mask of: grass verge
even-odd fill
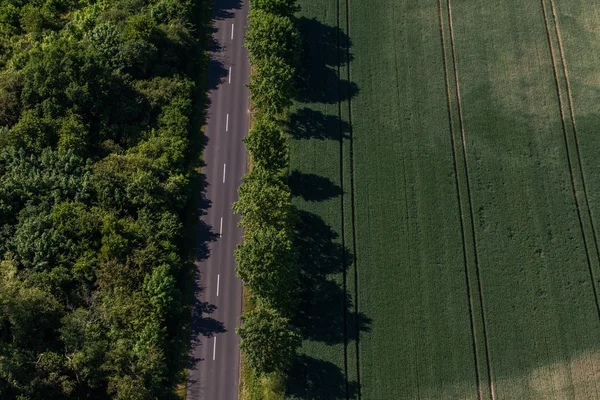
[[[278,374],[271,374],[263,377],[259,377],[254,374],[251,368],[246,364],[244,355],[242,352],[241,357],[239,395],[239,400],[284,400],[284,380],[282,375]],[[254,308],[249,289],[245,288],[243,294],[243,302],[242,309],[244,313]]]

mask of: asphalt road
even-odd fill
[[[235,276],[233,252],[242,238],[242,231],[238,227],[239,217],[232,213],[232,203],[237,200],[237,189],[247,168],[247,155],[242,140],[247,135],[248,125],[249,93],[246,85],[249,81],[250,69],[247,53],[243,45],[248,12],[248,0],[215,0],[215,14],[212,52],[209,70],[209,103],[206,130],[207,143],[204,152],[205,201],[206,213],[202,216],[199,230],[209,230],[212,237],[206,250],[199,250],[197,266],[198,270],[197,282],[199,287],[192,325],[193,332],[187,392],[187,400],[238,400],[240,354],[239,339],[235,333],[241,312],[242,294],[242,282]]]

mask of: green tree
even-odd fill
[[[288,162],[288,150],[287,141],[279,125],[275,122],[266,118],[258,118],[248,135],[244,140],[246,147],[252,158],[254,165],[259,168],[269,169],[277,171],[287,168]]]
[[[292,305],[297,301],[297,274],[296,259],[290,234],[288,230],[280,230],[269,225],[256,231],[252,231],[235,252],[235,256],[237,264],[236,273],[241,278],[245,285],[251,289],[251,293],[267,306],[288,312],[292,310]]]
[[[173,399],[177,370],[169,356],[177,351],[181,297],[178,278],[182,269],[182,218],[189,189],[190,121],[197,68],[203,48],[197,44],[196,5],[192,0],[109,0],[0,0],[0,397],[11,399]]]
[[[292,105],[294,93],[294,83],[293,83],[295,71],[284,59],[278,56],[269,56],[264,60],[256,64],[249,87],[252,100],[261,114],[272,117],[280,115]]]
[[[258,375],[283,371],[293,360],[301,343],[301,336],[291,328],[290,321],[274,309],[259,307],[242,315],[242,325],[236,330],[241,339],[240,346],[245,355],[248,364]]]
[[[246,35],[246,40],[245,44],[248,50],[252,62],[255,66],[272,55],[282,58],[291,65],[295,65],[298,55],[298,50],[300,47],[300,35],[290,17],[273,14],[259,9],[260,10],[252,10],[249,17],[250,21]]]
[[[21,110],[20,99],[20,93],[23,85],[22,80],[22,76],[19,71],[12,69],[7,69],[0,72],[0,126],[12,126],[18,121]]]
[[[21,10],[21,25],[24,31],[27,33],[39,34],[44,26],[45,22],[44,20],[44,16],[40,8],[32,4],[26,4]]]
[[[283,180],[281,176],[277,175],[271,171],[256,167],[243,178],[243,184],[238,188],[239,200],[233,204],[234,211],[242,216],[240,225],[250,231],[255,230],[267,225],[283,228],[288,226],[291,222],[292,218],[293,207],[291,203],[291,198],[290,189]]]
[[[291,16],[300,9],[298,5],[296,0],[251,0],[251,8],[254,10],[260,10],[271,13],[276,14],[287,16]]]
[[[0,359],[0,379],[8,381],[15,392],[26,398],[44,398],[53,399],[66,398],[71,393],[74,383],[65,368],[63,359],[51,350],[51,344],[56,336],[56,331],[60,324],[62,307],[52,294],[30,285],[18,275],[18,263],[13,259],[8,258],[0,262],[0,337],[5,338],[0,344],[3,355]]]

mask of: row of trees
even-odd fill
[[[182,273],[182,216],[189,188],[188,153],[194,84],[192,76],[199,45],[195,37],[196,0],[0,0],[0,399],[174,399],[175,373],[173,350],[182,309],[178,278]]]
[[[298,282],[297,255],[293,246],[296,218],[291,201],[290,189],[286,181],[288,170],[288,144],[283,128],[288,117],[288,109],[292,105],[295,71],[300,46],[299,35],[293,21],[293,15],[297,10],[295,0],[251,0],[250,21],[246,38],[246,44],[253,69],[250,86],[251,100],[256,108],[254,125],[245,141],[247,149],[253,161],[253,168],[244,178],[239,190],[239,199],[234,205],[234,210],[241,215],[241,225],[245,231],[245,239],[236,251],[237,273],[251,293],[254,307],[242,315],[243,323],[238,332],[247,364],[259,375],[283,371],[292,361],[301,342],[300,336],[291,325],[290,318],[295,310],[298,297]]]

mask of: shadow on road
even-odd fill
[[[224,83],[229,71],[225,68],[226,61],[221,52],[223,49],[221,45],[213,39],[211,39],[210,50],[208,73],[208,84],[207,88],[209,93],[217,89],[220,85]],[[210,105],[210,101],[207,104],[207,111]]]
[[[219,20],[233,18],[235,10],[239,10],[242,5],[240,0],[219,0],[215,1],[214,10],[214,16],[215,20]]]

